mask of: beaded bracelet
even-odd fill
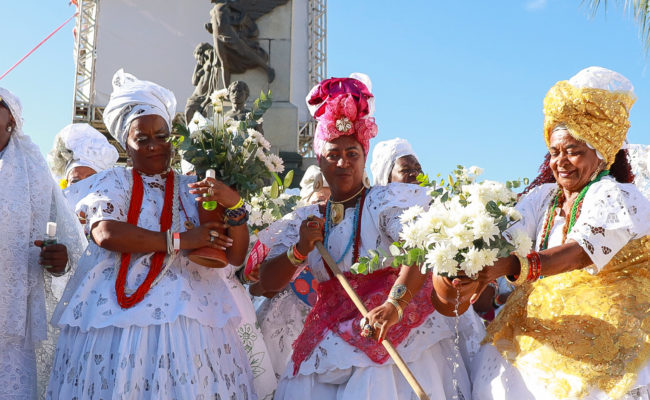
[[[224,215],[229,218],[232,219],[236,219],[242,216],[243,214],[248,213],[248,211],[245,206],[240,206],[240,207],[233,209],[227,209],[224,211]]]
[[[526,257],[529,262],[531,267],[529,275],[527,280],[532,282],[540,278],[541,272],[541,260],[540,256],[538,252],[531,252]]]
[[[301,266],[304,262],[304,260],[301,260],[297,258],[294,254],[294,249],[295,245],[293,245],[287,250],[286,255],[289,261],[296,267]]]

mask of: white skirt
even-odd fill
[[[391,363],[375,364],[370,366],[331,370],[324,373],[314,373],[307,375],[285,376],[280,382],[275,396],[275,400],[291,400],[305,398],[305,394],[309,393],[310,398],[322,400],[417,400],[417,397],[397,367]],[[451,337],[439,341],[421,353],[420,358],[408,363],[410,369],[431,400],[444,400],[451,399],[470,400],[471,387],[467,370],[460,355],[456,356],[456,351]],[[453,372],[453,363],[458,360],[457,370]],[[293,364],[289,363],[288,372],[292,370]]]
[[[31,400],[37,398],[37,373],[35,351],[33,347],[25,347],[24,340],[16,340],[7,342],[0,342],[0,399],[5,400]]]
[[[253,400],[257,399],[253,386],[253,377],[248,360],[232,320],[223,328],[206,327],[192,319],[181,316],[174,322],[144,327],[133,326],[126,328],[107,327],[83,332],[77,327],[66,326],[61,330],[47,394],[48,399],[172,399],[236,399]]]
[[[555,396],[547,391],[543,382],[535,379],[535,373],[525,375],[513,365],[505,360],[494,346],[489,344],[482,346],[472,363],[471,372],[473,387],[473,400],[557,400]],[[650,400],[650,366],[646,365],[639,373],[636,387],[618,400]],[[610,400],[609,396],[599,390],[592,390],[588,395],[580,400]]]

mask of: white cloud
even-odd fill
[[[543,9],[547,6],[548,0],[529,0],[526,5],[526,9],[530,11],[535,11]]]

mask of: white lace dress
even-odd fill
[[[363,352],[330,331],[302,363],[297,374],[293,376],[293,362],[289,363],[276,392],[276,399],[293,399],[304,398],[307,393],[314,399],[348,399],[352,400],[401,399],[417,398],[390,358],[383,364],[375,363]],[[470,398],[470,383],[464,355],[456,352],[453,340],[455,335],[453,318],[448,318],[434,312],[420,325],[412,330],[408,336],[397,348],[431,399]],[[424,189],[414,185],[394,183],[390,185],[372,188],[367,196],[362,212],[360,254],[367,255],[369,250],[381,247],[385,249],[398,237],[401,227],[399,216],[403,209],[416,204],[427,205],[429,201]],[[298,241],[300,224],[309,214],[320,215],[317,205],[300,208],[284,218],[289,222],[284,230],[273,237],[269,257],[277,257]],[[336,260],[341,256],[353,230],[354,209],[347,209],[343,221],[333,228],[328,245],[329,251]],[[316,250],[308,255],[308,262],[315,278],[321,282],[330,279]],[[471,325],[477,331],[463,340],[477,344],[483,336],[482,326],[475,315],[461,318],[461,324]],[[352,251],[349,251],[339,266],[343,272],[349,271],[352,263]],[[453,371],[453,362],[458,362],[458,370]],[[458,381],[458,394],[455,390],[454,380]]]
[[[237,329],[242,317],[222,272],[192,263],[183,251],[175,258],[162,278],[148,293],[142,301],[129,309],[122,309],[117,303],[115,285],[119,255],[91,243],[69,283],[53,319],[61,329],[48,392],[48,399],[194,399],[220,398],[257,399],[253,386],[253,377],[246,353],[237,334]],[[89,227],[101,220],[127,221],[130,190],[130,169],[116,168],[98,174],[94,190],[79,203],[76,210],[87,214]],[[162,211],[165,177],[142,175],[144,189],[143,204],[138,226],[155,231],[160,230],[159,217]],[[134,254],[127,278],[127,288],[134,288],[142,282],[148,270],[150,254]],[[179,197],[191,221],[198,225],[198,215],[194,199],[186,185],[196,178],[179,175]],[[185,215],[179,209],[180,227],[184,229]]]
[[[650,234],[650,203],[633,184],[620,184],[610,177],[605,177],[591,186],[584,199],[581,213],[575,225],[567,237],[567,241],[572,239],[581,245],[594,263],[585,269],[590,273],[596,274],[631,240]],[[471,367],[473,387],[473,399],[478,400],[505,400],[556,399],[548,390],[540,378],[544,374],[537,370],[519,369],[505,360],[492,344],[484,344],[480,349],[473,361]],[[557,188],[557,184],[545,184],[534,189],[520,201],[516,208],[521,212],[523,218],[515,227],[524,230],[535,243],[535,249],[539,250],[546,212]],[[622,398],[626,400],[650,399],[650,366],[646,365],[638,375],[636,387]],[[564,225],[567,219],[557,214],[549,239],[548,248],[561,245]],[[594,388],[584,399],[595,400],[609,399],[608,395]],[[592,229],[595,227],[603,227],[602,231]]]

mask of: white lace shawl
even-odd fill
[[[638,189],[634,184],[622,184],[609,177],[604,177],[601,181],[594,183],[585,195],[580,215],[571,231],[567,236],[567,241],[573,239],[584,249],[595,265],[585,268],[591,273],[597,273],[630,241],[650,234],[650,202]],[[534,189],[523,198],[516,207],[522,215],[523,219],[512,228],[523,229],[535,243],[534,248],[539,249],[546,212],[557,188],[557,184],[544,184]],[[561,241],[561,234],[565,219],[556,217],[558,221],[554,224],[549,247],[558,246]]]
[[[0,342],[22,345],[26,348],[36,348],[40,393],[47,381],[54,351],[56,332],[47,322],[65,285],[67,277],[53,278],[43,270],[38,261],[40,249],[33,245],[34,240],[43,239],[47,221],[57,222],[57,240],[68,248],[69,267],[74,268],[87,243],[76,217],[69,209],[60,190],[51,177],[46,163],[37,146],[22,131],[19,103],[3,92],[2,97],[8,103],[18,124],[0,158],[0,226],[0,319]]]
[[[629,159],[635,178],[634,183],[647,198],[650,198],[650,145],[632,144],[628,144],[624,147],[627,147]]]

